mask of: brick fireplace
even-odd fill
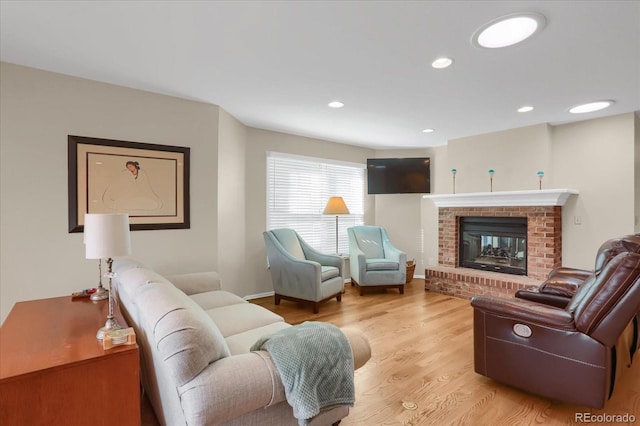
[[[439,209],[438,265],[425,268],[425,290],[469,298],[478,294],[505,296],[513,295],[516,290],[540,284],[551,270],[562,264],[562,207],[569,196],[578,192],[571,190],[548,190],[544,191],[522,191],[434,196],[424,196],[433,199]],[[519,276],[459,267],[459,217],[527,217],[527,276]]]

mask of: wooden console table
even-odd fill
[[[70,296],[16,303],[0,329],[0,425],[62,425],[66,426],[103,425],[140,425],[139,351],[137,345],[115,347],[105,351],[95,336],[98,329],[105,324],[107,313],[107,301],[93,302],[87,299],[73,301]],[[117,310],[116,317],[121,325],[126,324]]]

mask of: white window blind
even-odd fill
[[[347,227],[364,224],[364,198],[365,164],[341,162],[269,152],[267,158],[267,229],[292,228],[311,246],[324,253],[336,253],[336,216],[322,214],[329,197],[342,196],[349,210],[350,215],[339,215],[338,240],[339,244],[338,253],[348,253]]]

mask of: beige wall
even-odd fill
[[[537,171],[544,170],[543,188],[567,188],[580,190],[580,195],[571,197],[563,210],[563,265],[591,269],[596,250],[603,241],[609,238],[633,232],[634,207],[634,114],[625,114],[616,116],[556,126],[542,124],[449,141],[448,146],[435,149],[432,193],[452,193],[451,168],[457,168],[456,192],[487,192],[490,188],[488,169],[495,169],[493,191],[534,189],[538,187]],[[437,211],[430,200],[422,200],[422,220],[425,233],[435,238],[425,240],[425,264],[437,264]],[[574,224],[574,216],[579,216],[581,225]]]
[[[244,276],[245,260],[245,240],[246,222],[245,218],[246,188],[246,181],[245,164],[247,128],[220,107],[218,141],[218,158],[217,169],[219,186],[209,188],[213,196],[217,196],[218,204],[218,221],[217,225],[218,237],[218,271],[221,277],[223,288],[242,295],[250,294],[254,289],[251,283],[239,278]],[[212,163],[211,168],[215,170],[216,165]]]
[[[592,269],[596,251],[604,240],[634,232],[634,115],[630,113],[620,115],[570,124],[555,126],[552,133],[553,151],[553,166],[556,187],[578,189],[581,193],[576,197],[571,197],[563,209],[563,264],[588,269]],[[580,226],[575,223],[575,217],[580,217]]]
[[[273,291],[271,280],[266,265],[266,252],[262,234],[266,228],[266,160],[267,152],[271,151],[366,164],[366,159],[374,156],[374,150],[288,134],[249,128],[247,141],[246,163],[246,265],[243,277],[255,290],[249,290],[243,296],[249,294],[254,295]],[[375,201],[372,196],[365,196],[365,223],[373,225],[375,216]]]
[[[451,141],[448,146],[419,150],[375,151],[370,149],[246,127],[216,105],[209,105],[2,63],[0,71],[0,239],[0,321],[4,319],[16,301],[64,295],[97,284],[96,261],[85,260],[81,234],[67,233],[67,134],[191,147],[191,229],[132,232],[133,255],[163,273],[218,270],[223,278],[223,287],[242,296],[272,292],[262,234],[266,225],[266,152],[273,151],[361,163],[372,157],[430,156],[432,160],[432,193],[451,193],[452,187],[450,168],[458,168],[456,192],[486,192],[489,186],[487,169],[495,168],[494,191],[537,188],[537,170],[545,170],[544,188],[576,188],[582,193],[568,202],[563,218],[564,264],[590,269],[596,249],[605,238],[632,232],[638,208],[640,127],[634,113],[558,126],[537,125]],[[365,196],[365,223],[386,226],[394,242],[418,261],[417,275],[421,275],[424,266],[437,263],[437,211],[432,202],[413,194]],[[573,225],[574,216],[581,216],[582,225]]]
[[[635,161],[635,178],[634,185],[635,191],[634,195],[635,199],[635,216],[634,220],[635,226],[635,233],[640,233],[640,112],[636,112],[634,115],[634,133],[635,141],[634,139]]]
[[[97,284],[97,263],[93,260],[86,260],[81,233],[68,234],[67,173],[67,134],[104,138],[191,147],[191,230],[136,231],[132,233],[133,255],[165,272],[198,271],[216,269],[218,254],[216,186],[218,107],[3,63],[0,67],[0,227],[0,321],[4,319],[16,301],[66,295]]]

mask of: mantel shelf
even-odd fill
[[[438,208],[449,207],[485,207],[508,206],[563,206],[571,195],[578,195],[580,191],[572,189],[546,189],[542,190],[509,191],[495,192],[466,193],[456,194],[436,194],[424,195],[423,198],[432,200]]]

